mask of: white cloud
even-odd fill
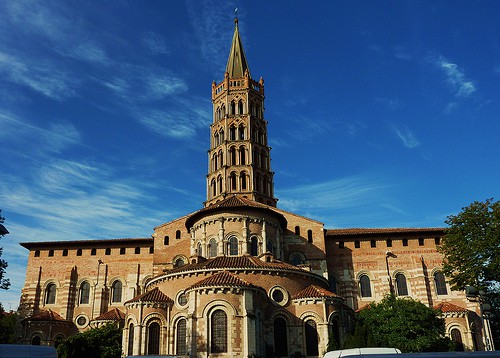
[[[396,135],[402,142],[405,147],[411,149],[418,147],[421,144],[414,134],[410,129],[403,125],[398,125],[400,126],[393,125],[392,128],[393,131]]]
[[[4,53],[0,53],[0,71],[10,82],[27,87],[34,91],[42,94],[53,99],[60,100],[77,95],[74,88],[78,86],[78,81],[71,77],[65,72],[60,70],[58,64],[45,60],[32,61],[28,59],[22,60],[18,57]]]
[[[447,82],[454,91],[457,97],[468,97],[472,95],[477,90],[474,84],[471,80],[467,79],[463,71],[460,70],[457,65],[449,61],[442,56],[440,56],[434,60],[437,66],[445,73],[447,78]]]
[[[164,38],[158,34],[154,32],[147,32],[143,38],[143,43],[145,47],[150,53],[154,55],[158,55],[169,54],[170,50],[168,49]]]

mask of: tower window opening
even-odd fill
[[[36,250],[34,253],[34,257],[40,257],[40,250]]]
[[[236,149],[235,147],[231,147],[230,150],[230,161],[231,165],[236,165]]]
[[[111,255],[111,248],[106,248],[105,251],[105,255]]]
[[[263,150],[261,153],[261,157],[260,164],[262,168],[267,169],[268,165],[267,167],[267,156],[265,152]]]
[[[359,240],[355,240],[354,245],[355,243],[355,248],[360,248],[360,241]]]
[[[219,131],[219,139],[220,143],[224,142],[225,138],[224,140],[225,136],[224,138],[224,130],[221,129],[220,133]]]
[[[68,256],[68,249],[63,249],[62,256]]]
[[[217,256],[217,242],[216,240],[212,238],[209,242],[208,249],[209,254],[209,258],[212,258]]]
[[[218,158],[217,154],[214,153],[212,160],[213,165],[213,169],[214,171],[218,169]]]
[[[78,250],[77,248],[77,252],[76,255],[78,256],[82,256],[82,250],[80,247]]]
[[[392,240],[391,239],[387,239],[386,242],[386,246],[388,247],[392,247]]]
[[[125,247],[121,247],[120,250],[120,255],[125,255],[126,251],[126,248]]]
[[[56,298],[56,286],[54,283],[50,283],[47,287],[46,289],[45,300],[45,304],[55,304]]]
[[[370,243],[371,248],[375,248],[376,246],[376,240],[371,240]]]
[[[169,245],[169,236],[167,235],[168,236],[164,236],[164,245]]]
[[[219,176],[217,179],[218,185],[219,193],[220,195],[223,191],[223,187],[222,176]]]
[[[136,247],[134,252],[136,253],[134,254],[140,254],[140,247]]]
[[[201,243],[198,243],[197,248],[197,253],[199,256],[203,256],[203,252]]]
[[[245,173],[246,172],[242,172],[240,175],[241,187],[242,190],[247,190],[247,177]]]
[[[182,239],[181,238],[181,231],[180,230],[176,230],[176,240]]]
[[[295,226],[295,235],[300,236],[300,227],[299,226]]]
[[[215,197],[216,195],[216,184],[215,179],[212,179],[211,184],[211,189],[212,197]]]
[[[241,124],[238,128],[238,136],[239,140],[244,140],[245,138],[245,127],[242,125]]]
[[[255,256],[259,255],[258,254],[258,241],[256,237],[255,236],[251,238],[250,245],[250,255]]]
[[[236,140],[236,128],[233,126],[231,126],[230,129],[230,138],[228,139],[232,140]]]
[[[239,148],[240,165],[244,165],[246,164],[246,160],[245,147],[244,148],[243,146]]]
[[[408,239],[402,239],[402,245],[404,246],[408,246]]]
[[[234,101],[231,101],[230,108],[230,114],[233,115],[235,114],[236,110],[236,106]]]
[[[243,101],[239,101],[238,104],[238,112],[239,114],[243,114],[244,112],[244,106]]]
[[[55,256],[54,255],[54,250],[49,250],[48,256],[51,257]]]
[[[419,246],[424,246],[424,238],[419,238],[418,240]]]
[[[308,243],[312,243],[313,241],[312,230],[308,230],[307,234],[308,236]]]
[[[232,190],[236,190],[237,188],[237,181],[236,174],[237,173],[233,172],[230,174],[230,178],[231,188]]]

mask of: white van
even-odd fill
[[[356,348],[332,351],[325,353],[324,358],[338,358],[350,356],[363,355],[368,355],[368,354],[372,355],[381,354],[385,355],[390,354],[401,354],[400,350],[395,348],[373,347],[367,348]]]

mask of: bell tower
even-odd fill
[[[270,166],[270,148],[267,141],[267,122],[264,118],[264,81],[261,77],[258,82],[252,79],[238,29],[238,19],[236,18],[233,38],[225,73],[223,81],[218,84],[214,81],[212,85],[213,120],[210,129],[211,137],[210,148],[208,152],[209,162],[207,180],[207,199],[204,206],[209,206],[231,195],[236,195],[272,206],[276,206],[277,200],[274,196],[273,175]]]

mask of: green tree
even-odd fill
[[[3,250],[3,247],[0,247],[0,289],[8,290],[10,283],[9,279],[4,278],[5,273],[8,266],[8,264],[5,260],[1,259],[2,254]],[[1,239],[4,235],[9,233],[8,231],[3,225],[5,218],[1,216],[1,212],[2,210],[0,208],[0,237]]]
[[[121,358],[121,353],[122,329],[113,324],[109,324],[100,328],[91,329],[85,332],[77,334],[60,343],[57,349],[58,355],[59,358],[87,358],[91,357],[110,358]]]
[[[9,313],[5,312],[3,307],[0,302],[0,344],[10,344],[15,343],[15,328],[18,316],[16,313],[9,312]]]
[[[491,289],[499,284],[500,280],[500,202],[494,202],[492,198],[483,202],[475,201],[456,215],[450,215],[445,222],[448,226],[441,244],[438,249],[445,257],[443,269],[445,275],[449,278],[452,289],[457,290],[463,290],[468,284],[485,290]]]
[[[445,337],[445,324],[438,311],[428,307],[421,302],[408,298],[398,298],[390,294],[378,303],[373,303],[358,313],[354,334],[345,341],[344,348],[377,347],[390,347],[397,348],[404,352],[448,351],[453,350],[454,344],[450,339]]]

